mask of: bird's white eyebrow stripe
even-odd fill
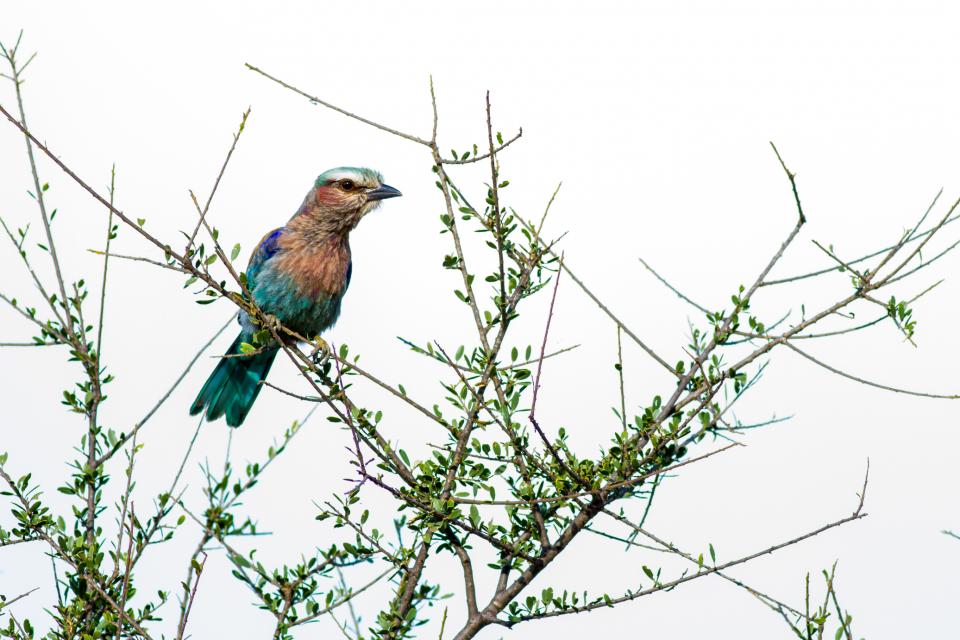
[[[329,170],[319,177],[326,183],[330,183],[346,179],[352,180],[359,185],[370,187],[377,186],[381,180],[378,173],[371,170],[358,169],[345,167]]]
[[[355,180],[362,178],[363,176],[353,172],[342,171],[344,172],[337,172],[326,176],[328,180],[336,181],[349,178]]]

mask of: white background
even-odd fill
[[[243,68],[248,61],[330,101],[416,135],[429,136],[428,75],[432,73],[440,102],[442,146],[463,150],[483,140],[483,93],[492,90],[496,124],[508,136],[522,125],[524,138],[501,156],[509,203],[524,214],[537,216],[559,180],[564,183],[548,225],[553,234],[569,232],[563,243],[569,264],[636,332],[672,361],[681,357],[691,310],[642,270],[641,255],[695,299],[718,309],[740,283],[749,284],[795,222],[788,183],[767,142],[773,139],[796,174],[809,222],[777,275],[828,265],[809,240],[831,243],[847,259],[894,241],[944,186],[937,216],[960,194],[957,106],[957,13],[948,3],[830,2],[575,3],[303,3],[151,4],[119,3],[4,3],[0,37],[9,45],[24,28],[24,51],[39,50],[24,87],[30,125],[79,174],[103,190],[116,162],[118,206],[170,241],[194,223],[188,188],[206,197],[244,108],[254,109],[210,214],[229,246],[240,241],[246,253],[265,231],[284,223],[320,171],[342,164],[372,165],[405,194],[366,220],[354,236],[354,282],[330,341],[349,343],[369,368],[432,403],[443,398],[435,379],[443,370],[407,351],[394,336],[455,346],[471,338],[469,315],[450,293],[459,276],[439,268],[450,238],[438,234],[441,208],[426,150],[315,106]],[[889,394],[838,378],[789,352],[779,352],[739,414],[745,421],[792,414],[792,421],[741,437],[746,446],[690,467],[663,487],[648,522],[651,530],[698,554],[712,541],[722,561],[774,544],[851,513],[869,456],[868,518],[730,572],[762,590],[799,606],[804,576],[840,560],[838,586],[859,638],[956,638],[956,581],[960,544],[939,531],[959,527],[956,403]],[[127,430],[157,400],[194,352],[230,314],[226,305],[196,306],[176,275],[141,264],[115,262],[111,271],[104,359],[117,378],[102,414],[108,427]],[[787,638],[787,627],[745,592],[712,576],[612,610],[483,632],[482,637],[564,638],[599,632],[651,637]],[[83,427],[58,401],[78,372],[59,349],[0,350],[0,450],[9,451],[11,473],[30,471],[62,513],[71,502],[55,492]],[[898,292],[913,294],[944,276],[948,280],[916,306],[919,348],[914,349],[886,322],[866,333],[809,345],[825,361],[881,383],[940,393],[956,392],[957,260],[948,257]],[[584,345],[545,366],[541,416],[551,431],[565,425],[578,449],[592,451],[616,425],[615,331],[569,280],[563,280],[550,346]],[[318,415],[245,503],[273,537],[258,539],[265,562],[292,561],[340,535],[315,522],[312,501],[345,490],[347,436]],[[151,497],[168,485],[195,425],[185,411],[214,361],[206,357],[144,430],[135,502],[141,518],[152,512]],[[667,561],[585,537],[532,586],[618,592],[646,581],[640,567]],[[98,284],[99,261],[85,251],[101,245],[106,213],[49,163],[41,160],[65,269]],[[269,637],[272,622],[212,552],[189,627],[195,637]],[[40,588],[13,609],[42,627],[53,595],[49,561],[38,544],[0,550],[0,593]],[[5,124],[0,127],[0,215],[17,226],[35,221],[22,139]],[[232,444],[236,464],[256,458],[305,408],[267,389]],[[148,551],[139,584],[143,593],[176,589],[199,532],[187,524],[174,541]],[[755,304],[769,319],[805,301],[809,310],[848,289],[843,275],[810,287],[766,293]],[[636,408],[668,387],[635,345],[625,344],[628,406]],[[385,430],[414,453],[441,436],[370,390],[363,400],[388,407]],[[199,462],[222,465],[226,428],[222,422],[204,426],[185,473],[195,499],[200,487]],[[0,289],[25,301],[35,295],[12,250],[0,250]],[[453,592],[447,638],[463,619],[457,565],[444,555],[429,577]],[[9,310],[0,310],[0,341],[28,339],[33,329]],[[546,310],[534,303],[515,344],[539,343]],[[363,490],[380,522],[389,523],[388,501],[373,488]],[[279,362],[270,379],[305,392],[287,363]],[[150,252],[133,233],[121,229],[117,252]],[[302,639],[337,635],[332,622],[325,620],[297,632]],[[375,590],[357,603],[368,622],[386,594]],[[479,202],[483,174],[475,167],[459,173]],[[0,102],[15,106],[10,85],[2,84]],[[437,637],[439,610],[421,636]],[[489,598],[490,576],[482,576],[480,599]],[[110,472],[122,477],[119,457]]]

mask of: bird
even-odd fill
[[[378,207],[383,200],[403,195],[400,191],[384,183],[381,174],[369,168],[337,167],[319,175],[297,211],[285,225],[267,233],[253,251],[245,273],[248,292],[252,300],[269,320],[309,339],[316,337],[334,325],[340,313],[342,299],[350,283],[352,268],[349,234],[366,215]],[[241,345],[252,343],[254,334],[263,328],[245,310],[238,312],[240,332],[204,384],[190,408],[190,416],[204,412],[208,422],[225,416],[228,427],[238,427],[243,423],[256,399],[281,347],[274,340],[250,353],[242,353]]]

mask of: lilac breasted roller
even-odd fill
[[[379,172],[364,168],[342,167],[326,171],[318,177],[298,210],[285,226],[268,232],[254,250],[246,271],[247,285],[253,300],[265,314],[273,316],[283,325],[301,336],[313,338],[334,325],[340,312],[341,302],[350,282],[352,268],[349,234],[364,216],[378,206],[382,200],[402,195],[398,190],[384,183]],[[190,415],[196,415],[205,410],[207,421],[226,416],[227,425],[234,427],[242,424],[257,396],[279,350],[279,346],[268,346],[252,355],[240,355],[240,344],[252,342],[253,335],[260,327],[242,310],[237,317],[242,330],[225,354],[209,377],[190,408]]]

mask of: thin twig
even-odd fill
[[[897,393],[921,397],[940,399],[956,399],[960,398],[960,394],[945,395],[914,391],[886,385],[870,381],[845,372],[829,365],[801,350],[788,341],[783,343],[789,348],[800,355],[821,367],[837,375],[865,385]]]
[[[644,259],[638,257],[638,259],[643,266],[658,280],[681,299],[703,313],[710,313],[709,310],[695,302],[673,286],[647,263]]]
[[[94,466],[98,467],[108,460],[131,438],[145,425],[156,412],[169,398],[189,372],[200,357],[221,334],[235,321],[231,318],[196,352],[183,371],[164,394],[139,422],[134,425],[130,432],[120,435],[114,446],[95,461]]]
[[[646,353],[674,376],[678,375],[674,368],[655,352],[615,315],[610,310],[572,271],[567,263],[562,263],[561,267],[587,296],[596,304],[598,308],[616,324]],[[519,216],[516,216],[524,226],[539,239],[539,233],[530,223]],[[548,249],[548,253],[554,257],[558,257],[552,249]]]
[[[621,425],[625,432],[627,426],[626,418],[625,399],[624,378],[621,334],[622,332],[621,327],[617,326],[617,369],[619,385],[620,413]]]
[[[206,216],[227,167],[236,147],[252,109],[249,106],[243,114],[238,130],[233,136],[233,141],[221,166],[210,193],[201,211],[197,222],[187,242],[184,252],[184,256],[190,256],[195,240],[201,226],[206,225]]]
[[[771,286],[785,284],[815,277],[839,270],[840,267],[835,266],[806,273],[774,280],[765,281],[761,286]],[[899,243],[891,245],[871,253],[849,261],[848,264],[858,264],[869,259],[886,253],[898,247]],[[932,228],[908,238],[903,244],[911,243],[926,237],[936,231],[936,228]],[[932,208],[942,193],[942,188],[936,196],[928,209]],[[948,224],[960,218],[960,213],[958,215],[947,220],[945,224]]]
[[[350,112],[309,94],[289,84],[248,63],[244,63],[247,68],[273,81],[281,86],[294,92],[306,98],[312,102],[318,104],[375,128],[425,146],[431,146],[430,142],[419,137],[390,128]]]
[[[544,333],[541,345],[540,356],[537,362],[537,370],[533,388],[533,394],[530,415],[531,421],[535,415],[536,406],[540,387],[542,372],[542,367],[545,356],[547,341],[555,307],[556,296],[558,289],[561,272],[558,268],[556,275],[548,313],[548,317],[545,326]],[[562,254],[558,262],[562,269],[564,261]]]
[[[809,532],[742,557],[713,567],[706,567],[694,574],[689,574],[668,582],[655,582],[654,586],[641,590],[628,593],[618,598],[603,599],[598,602],[577,607],[572,607],[562,610],[558,610],[522,617],[516,621],[511,621],[508,625],[526,621],[579,613],[605,607],[615,606],[617,604],[662,591],[670,590],[681,584],[745,563],[762,556],[770,554],[818,535],[826,531],[867,516],[863,511],[863,498],[853,514],[822,526]],[[866,495],[864,490],[860,495]]]
[[[96,345],[97,357],[98,363],[102,361],[102,342],[104,319],[105,302],[111,241],[113,237],[113,209],[115,194],[115,164],[111,169],[111,177],[109,193],[109,202],[107,228],[105,246],[103,253],[104,257],[102,275]]]
[[[468,164],[480,161],[497,154],[522,137],[523,131],[522,126],[516,135],[505,142],[496,147],[492,152],[488,152],[463,159],[441,159],[442,164],[449,165]]]

